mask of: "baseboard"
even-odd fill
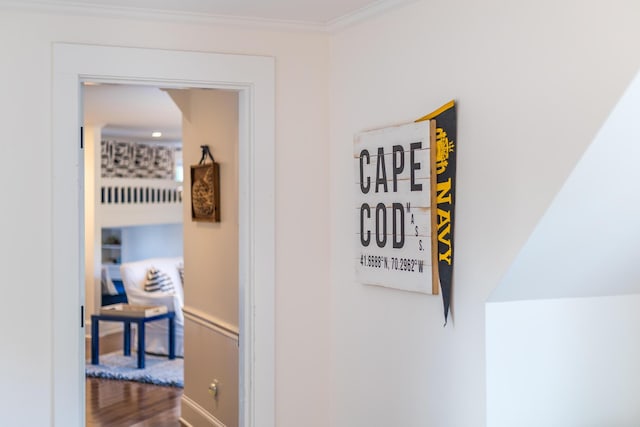
[[[215,417],[209,413],[197,403],[184,394],[181,399],[181,415],[179,421],[185,427],[201,426],[222,427],[227,427]]]

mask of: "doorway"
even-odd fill
[[[137,369],[137,332],[132,330],[130,357],[124,355],[122,322],[99,322],[99,365],[87,365],[86,392],[86,426],[171,422],[178,425],[184,380],[184,317],[183,312],[184,290],[194,288],[183,286],[179,267],[184,266],[183,231],[184,216],[182,158],[183,147],[182,114],[167,92],[158,87],[98,83],[85,80],[82,87],[83,136],[85,201],[85,332],[87,336],[85,358],[88,362],[93,354],[91,337],[96,333],[91,315],[126,304],[164,306],[168,303],[175,312],[176,359],[168,359],[168,320],[153,322],[146,327],[145,351],[146,369]],[[164,292],[162,301],[158,301],[159,293],[141,293],[142,286],[152,269],[163,274],[165,287],[170,287],[173,297]],[[142,378],[143,383],[124,379]],[[129,273],[122,275],[121,266]],[[216,412],[217,419],[225,418]],[[192,369],[199,367],[191,362]]]
[[[137,84],[179,88],[212,88],[239,91],[239,276],[240,426],[274,426],[274,177],[274,64],[272,58],[248,56],[65,44],[54,44],[53,81],[53,226],[52,247],[54,296],[53,301],[53,424],[57,426],[81,426],[84,422],[84,327],[82,323],[84,298],[82,227],[82,168],[79,133],[80,125],[80,86],[83,80],[110,83]]]

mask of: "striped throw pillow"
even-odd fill
[[[151,267],[148,271],[144,287],[146,292],[167,292],[174,291],[174,286],[170,277],[166,273],[162,272],[155,267]]]

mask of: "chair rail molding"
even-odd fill
[[[212,315],[189,306],[184,306],[183,311],[185,319],[192,321],[206,328],[216,332],[234,340],[237,342],[239,339],[240,332],[238,328]]]

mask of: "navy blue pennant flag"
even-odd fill
[[[457,140],[456,127],[456,107],[455,102],[451,101],[435,111],[415,121],[431,120],[432,164],[432,181],[435,174],[434,186],[432,184],[432,251],[434,274],[434,279],[438,280],[442,294],[445,324],[447,323],[450,310],[453,279],[454,244],[455,193]]]

